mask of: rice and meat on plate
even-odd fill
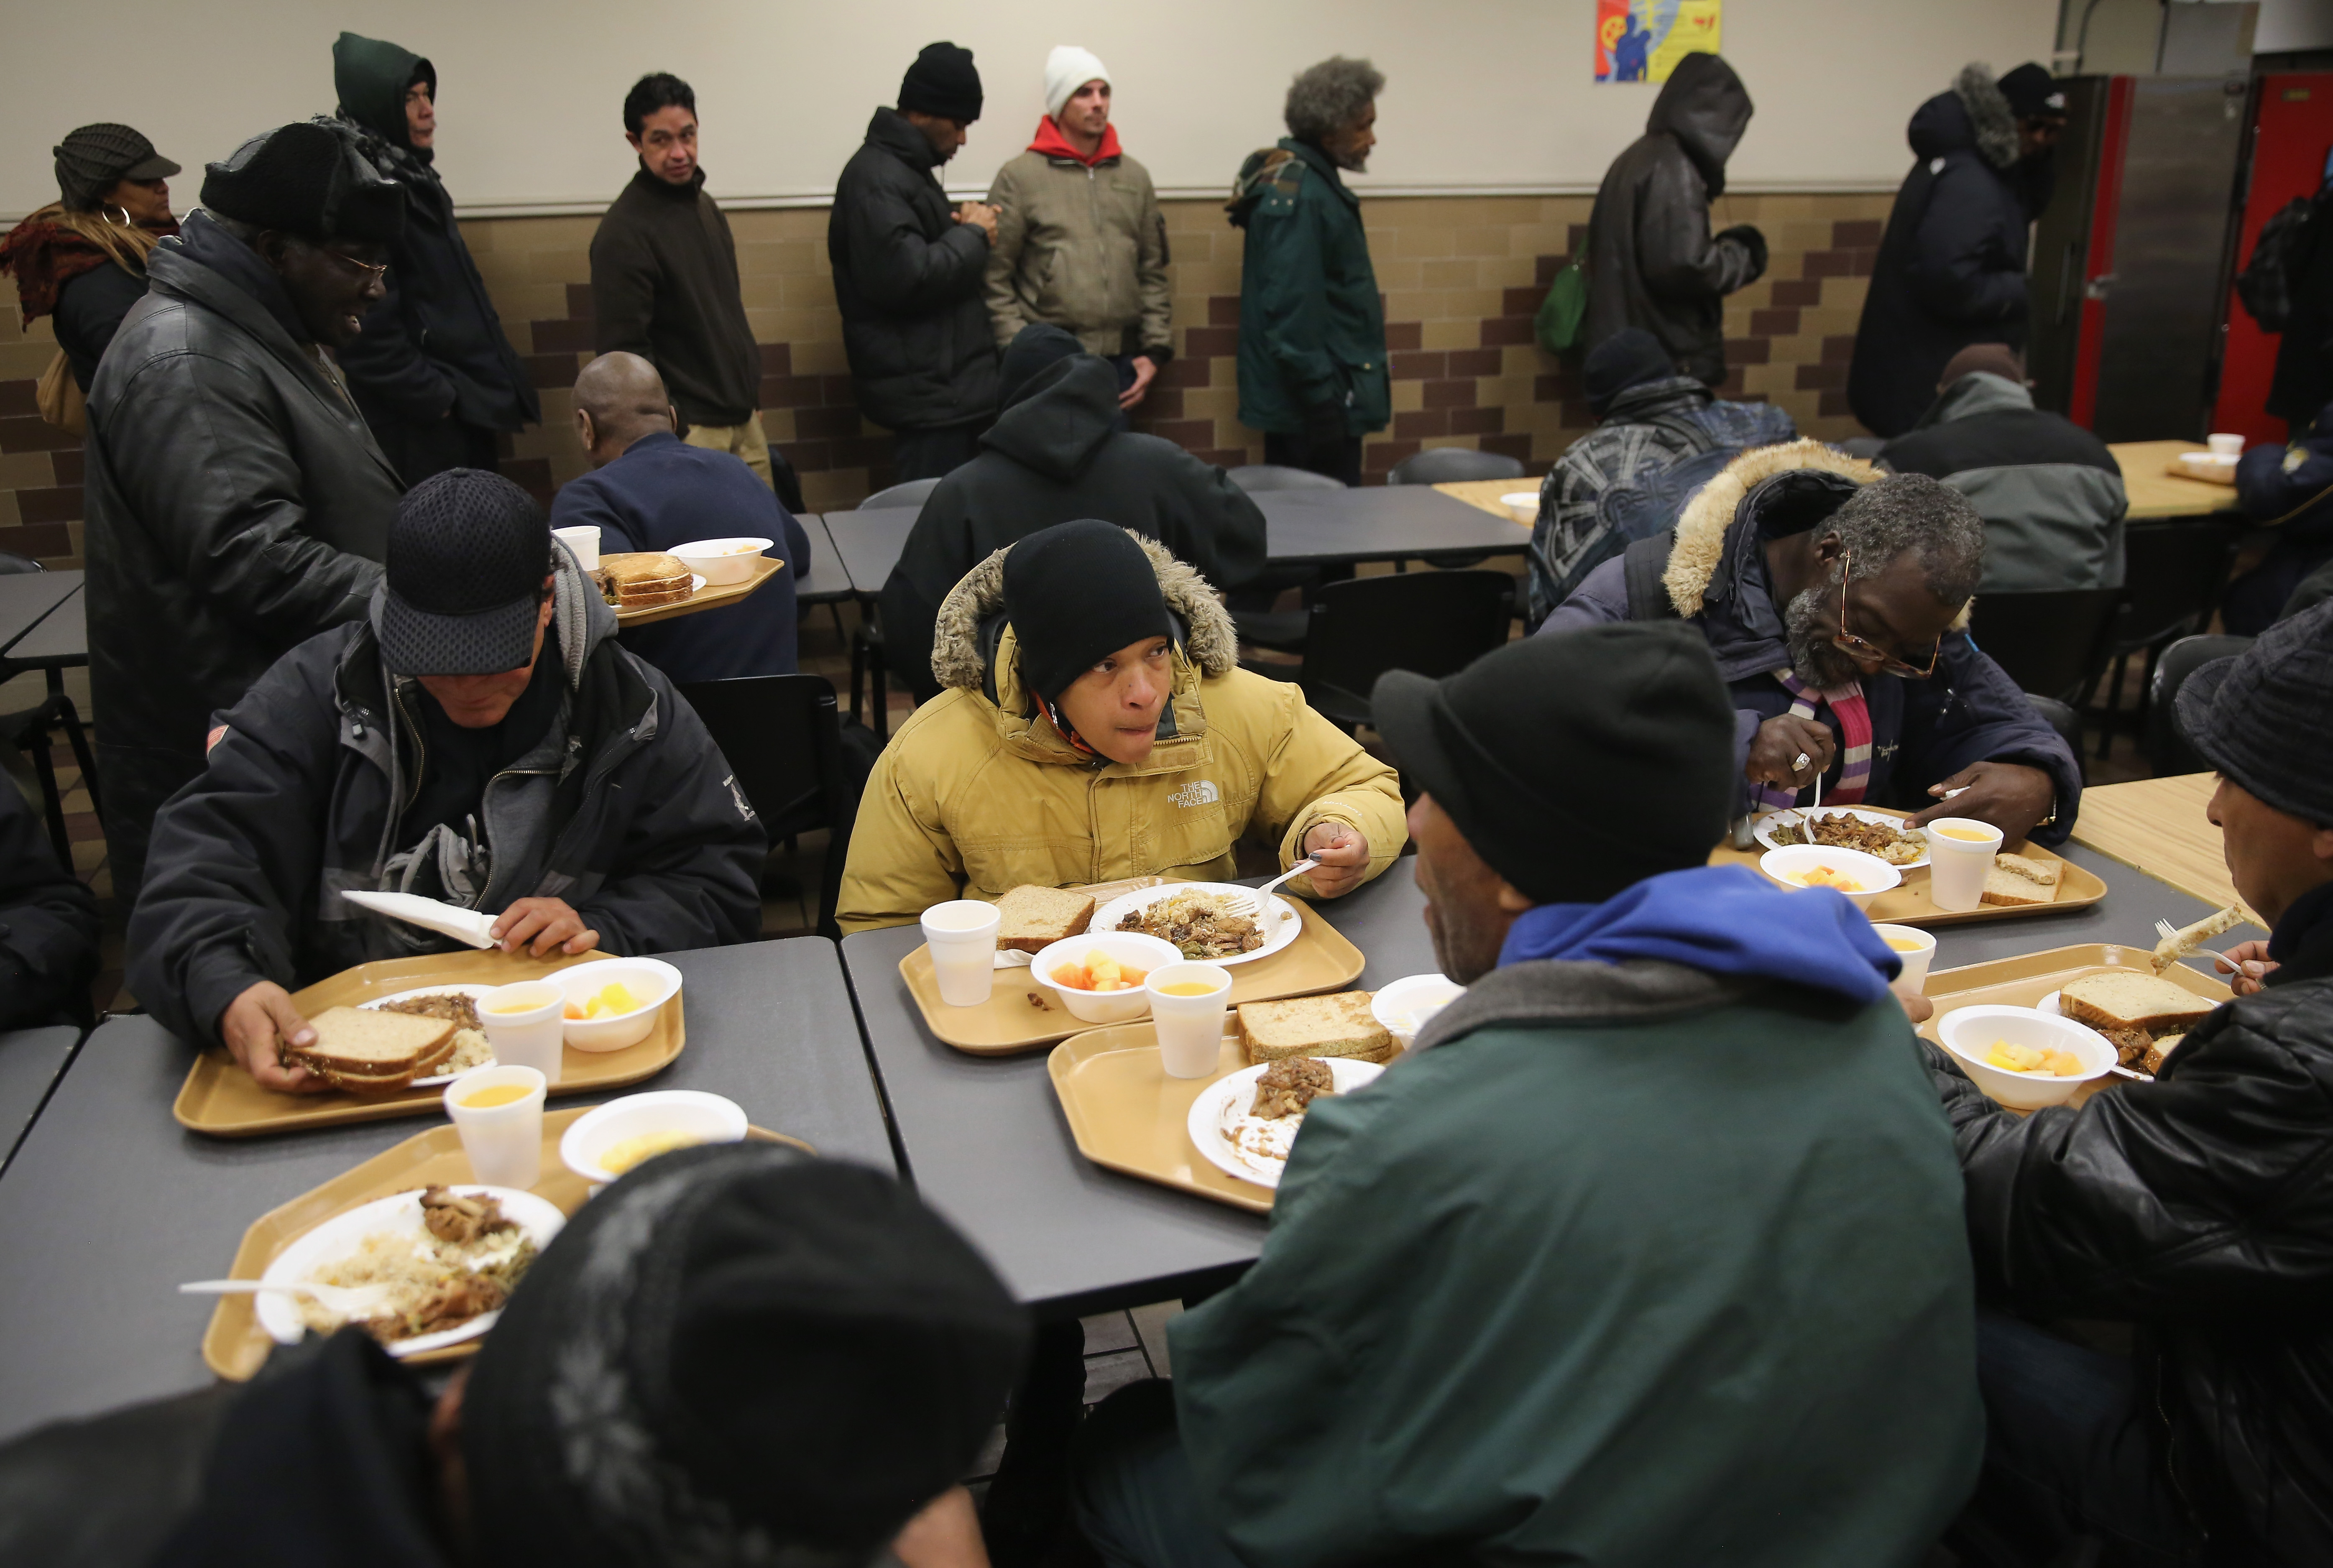
[[[494,1063],[494,1052],[484,1033],[474,999],[459,993],[440,993],[380,1004],[379,1010],[448,1020],[456,1024],[455,1050],[432,1071],[433,1075],[450,1076]]]
[[[1923,834],[1904,832],[1887,822],[1873,822],[1845,813],[1814,815],[1813,822],[1814,843],[1823,847],[1848,849],[1873,855],[1892,865],[1904,866],[1920,859],[1928,850]],[[1803,844],[1807,841],[1800,818],[1775,821],[1771,829],[1772,842],[1779,847]]]
[[[1253,951],[1264,946],[1264,935],[1253,919],[1229,912],[1221,896],[1200,893],[1186,893],[1166,898],[1124,915],[1116,929],[1157,937],[1174,944],[1186,959],[1215,958]]]
[[[462,1195],[440,1185],[418,1192],[425,1235],[379,1230],[367,1236],[351,1252],[314,1271],[308,1283],[340,1286],[380,1286],[384,1299],[359,1325],[384,1345],[452,1329],[504,1305],[538,1252],[523,1227],[504,1215],[494,1197]],[[351,1321],[310,1297],[294,1297],[302,1323],[316,1333],[330,1334]]]

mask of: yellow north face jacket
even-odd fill
[[[1368,839],[1372,878],[1393,861],[1407,837],[1396,774],[1307,706],[1299,688],[1238,669],[1232,620],[1198,573],[1138,534],[1153,561],[1167,603],[1189,629],[1176,658],[1176,686],[1155,751],[1137,768],[1076,754],[1028,700],[1018,681],[1016,640],[1002,615],[1002,549],[968,573],[941,606],[932,666],[945,689],[902,725],[870,774],[851,837],[837,917],[846,933],[915,921],[930,904],[961,897],[994,900],[1018,884],[1065,886],[1153,874],[1219,881],[1234,875],[1234,843],[1248,832],[1275,835],[1282,869],[1297,861],[1305,832],[1320,822],[1346,822]],[[1297,879],[1290,890],[1309,894],[1309,879]]]

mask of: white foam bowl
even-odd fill
[[[2031,1008],[2002,1005],[1982,1005],[1954,1010],[1941,1016],[1936,1026],[1938,1038],[1969,1077],[1991,1098],[2009,1109],[2032,1110],[2066,1101],[2081,1084],[2103,1077],[2118,1058],[2115,1048],[2096,1032],[2067,1019]],[[1982,1057],[1999,1040],[2037,1048],[2045,1046],[2071,1053],[2082,1060],[2084,1073],[2072,1077],[2011,1072],[1990,1065]]]
[[[1767,877],[1792,890],[1803,889],[1802,876],[1819,865],[1859,884],[1864,891],[1841,893],[1860,909],[1867,909],[1877,897],[1898,886],[1902,880],[1901,871],[1877,857],[1852,850],[1825,846],[1793,845],[1768,851],[1760,857],[1759,868]]]
[[[1165,939],[1141,933],[1111,931],[1073,937],[1051,944],[1033,956],[1030,974],[1054,991],[1073,1016],[1082,1022],[1101,1024],[1129,1023],[1148,1014],[1149,999],[1140,984],[1122,992],[1094,992],[1058,984],[1051,977],[1058,968],[1082,967],[1089,954],[1099,951],[1146,975],[1164,965],[1184,961],[1181,951]]]
[[[600,1165],[600,1158],[619,1142],[644,1134],[666,1131],[687,1132],[705,1144],[738,1142],[745,1139],[748,1122],[742,1107],[723,1096],[696,1091],[658,1091],[621,1097],[595,1108],[569,1125],[559,1144],[562,1161],[571,1172],[598,1187],[621,1178]]]
[[[704,579],[707,585],[733,584],[747,581],[754,572],[753,561],[774,544],[770,538],[737,537],[693,542],[667,552]]]
[[[643,1005],[629,1013],[600,1019],[564,1019],[562,1035],[565,1045],[590,1053],[623,1050],[644,1040],[654,1025],[659,1009],[681,988],[682,976],[673,965],[655,958],[611,958],[576,965],[546,976],[562,991],[566,1001],[581,1006],[608,984],[620,982],[636,996],[647,998]]]
[[[1407,976],[1391,982],[1373,994],[1371,1001],[1372,1016],[1392,1034],[1405,1052],[1410,1048],[1416,1034],[1431,1017],[1464,994],[1464,989],[1438,973]]]

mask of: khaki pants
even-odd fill
[[[692,425],[684,438],[687,444],[699,447],[728,452],[741,458],[767,485],[774,486],[766,437],[757,412],[743,424],[725,427]]]

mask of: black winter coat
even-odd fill
[[[70,370],[85,397],[92,385],[99,362],[128,313],[147,293],[147,277],[110,262],[69,280],[60,290],[53,323],[59,349],[66,355]]]
[[[1980,1289],[2001,1291],[2021,1313],[2136,1322],[2156,1412],[2167,1427],[2174,1478],[2213,1536],[2214,1562],[2301,1566],[2333,1562],[2333,1325],[2325,1310],[2333,1275],[2333,885],[2297,900],[2273,934],[2269,989],[2222,1006],[2185,1036],[2153,1084],[2122,1083],[2077,1107],[2048,1107],[2021,1119],[1995,1106],[1935,1046],[1923,1047],[1959,1145]]]
[[[452,940],[355,908],[340,896],[345,890],[408,890],[496,914],[523,896],[558,896],[575,908],[610,955],[637,956],[746,941],[759,934],[758,875],[767,840],[705,726],[665,677],[616,642],[614,613],[562,554],[556,620],[541,658],[560,660],[564,691],[558,724],[486,785],[476,813],[492,866],[485,886],[466,898],[423,868],[407,883],[389,861],[406,849],[397,818],[419,788],[419,683],[387,676],[370,621],[331,630],[291,651],[222,719],[227,727],[201,775],[157,821],[146,888],[128,929],[128,977],[140,1001],[181,1039],[209,1044],[226,1003],[261,978],[293,990],[360,962],[457,947]]]
[[[1964,72],[1959,85],[1924,102],[1910,122],[1907,138],[1918,161],[1900,188],[1882,239],[1857,334],[1848,388],[1852,412],[1873,434],[1892,438],[1912,428],[1937,396],[1937,384],[1953,354],[1974,342],[1998,342],[2021,349],[2027,338],[2028,190],[2039,188],[2016,164],[2016,130],[2006,101],[1986,75],[1980,80]],[[1973,98],[1984,123],[1970,112]]]
[[[864,417],[889,429],[920,429],[984,421],[996,410],[998,359],[983,289],[990,246],[981,229],[954,221],[955,208],[936,178],[937,162],[924,135],[894,110],[880,107],[839,180],[830,218],[828,247],[857,404]]]
[[[97,745],[116,895],[131,897],[154,810],[202,767],[204,737],[213,712],[232,706],[280,656],[326,628],[365,615],[402,487],[331,365],[229,272],[263,265],[197,214],[182,238],[164,241],[149,258],[150,290],[119,330],[91,390],[85,463],[87,593],[93,702],[105,721]],[[214,247],[228,272],[194,259],[187,243]]]
[[[2266,412],[2290,421],[2295,435],[2333,400],[2333,184],[2317,192],[2297,253],[2290,260],[2291,309],[2280,339]]]
[[[898,675],[923,702],[939,691],[929,667],[936,618],[942,601],[965,575],[995,551],[1056,523],[1098,517],[1156,538],[1219,590],[1242,587],[1263,571],[1266,522],[1253,500],[1217,468],[1163,438],[1116,429],[1118,378],[1109,361],[1081,353],[1040,371],[981,439],[982,453],[947,476],[926,500],[882,592],[881,608],[888,659]]]
[[[690,425],[735,427],[753,418],[760,407],[762,360],[744,310],[734,243],[725,215],[704,188],[706,175],[700,166],[689,185],[676,187],[640,168],[603,216],[590,246],[596,354],[629,351],[655,364],[679,414]]]
[[[85,1016],[91,1006],[88,987],[97,970],[102,926],[92,892],[58,861],[43,824],[10,780],[0,779],[0,1031],[57,1023]]]
[[[1720,56],[1687,54],[1664,86],[1648,118],[1646,134],[1617,158],[1603,179],[1593,208],[1589,243],[1589,299],[1582,347],[1589,350],[1627,327],[1640,326],[1658,338],[1682,370],[1714,388],[1725,379],[1722,298],[1755,280],[1764,270],[1763,245],[1730,233],[1712,239],[1707,206],[1724,188],[1724,166],[1750,120],[1753,106],[1738,76]]]

